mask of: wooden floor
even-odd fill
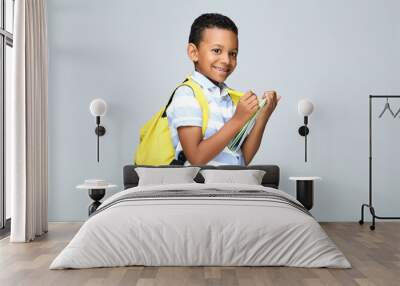
[[[76,270],[48,270],[49,264],[79,229],[81,223],[49,223],[49,234],[31,243],[23,244],[10,244],[8,237],[0,241],[0,286],[35,285],[66,285],[70,286],[81,285],[138,285],[142,286],[157,285],[177,286],[182,285],[253,285],[257,286],[266,285],[371,285],[400,285],[400,222],[379,222],[375,231],[370,231],[367,225],[360,226],[356,223],[323,223],[322,225],[332,239],[344,253],[354,267],[348,270],[338,269],[313,269],[282,267],[129,267]]]

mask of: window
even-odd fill
[[[6,193],[5,182],[5,145],[6,140],[5,135],[5,125],[6,99],[11,91],[11,71],[13,63],[12,55],[13,39],[14,5],[14,0],[0,0],[0,64],[1,62],[0,71],[0,229],[1,227],[0,236],[6,230],[5,226],[9,227],[10,209],[10,194]]]

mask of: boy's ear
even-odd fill
[[[195,44],[191,43],[189,43],[187,49],[187,53],[190,59],[195,63],[198,61],[198,50]]]

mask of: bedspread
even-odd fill
[[[105,200],[99,208],[84,224],[72,240],[53,262],[50,269],[104,267],[135,265],[158,266],[282,266],[350,268],[350,264],[313,217],[295,198],[279,190],[261,186],[233,184],[192,184],[145,186],[132,188],[116,194]]]

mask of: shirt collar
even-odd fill
[[[211,92],[213,92],[217,89],[219,93],[222,89],[222,91],[220,94],[221,97],[228,96],[228,93],[226,89],[229,87],[224,83],[220,83],[220,86],[215,85],[214,83],[205,76],[199,72],[195,71],[193,71],[191,75],[192,79],[196,81],[198,83],[204,88]]]

